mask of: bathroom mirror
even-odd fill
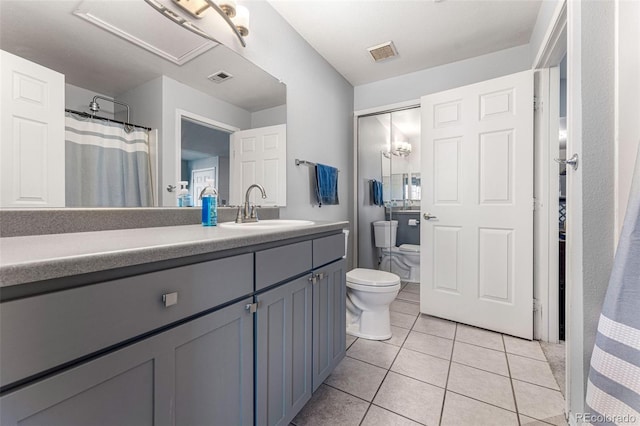
[[[0,5],[0,49],[63,74],[65,79],[65,109],[92,114],[89,106],[95,95],[113,99],[116,103],[101,99],[96,100],[99,105],[96,115],[114,120],[127,121],[127,113],[122,104],[130,106],[130,123],[151,128],[158,147],[153,151],[153,136],[150,144],[152,151],[149,159],[152,205],[176,206],[176,193],[172,188],[183,178],[190,181],[193,168],[183,164],[203,158],[213,145],[220,142],[214,137],[203,136],[188,126],[181,126],[183,116],[192,124],[204,124],[210,128],[231,132],[286,124],[286,88],[283,83],[229,48],[207,40],[177,26],[141,0],[31,1],[1,0]],[[229,182],[229,165],[222,164],[229,151],[228,142],[226,147],[217,147],[216,182]],[[66,203],[75,207],[122,207],[117,204],[84,205]],[[190,141],[182,150],[180,145],[186,132]],[[142,40],[145,49],[131,40]]]

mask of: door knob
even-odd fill
[[[437,219],[437,216],[432,215],[429,213],[424,213],[423,216],[424,219],[427,220]]]
[[[571,165],[574,171],[577,170],[578,166],[579,159],[578,154],[573,154],[573,156],[567,160],[557,159],[559,158],[557,158],[553,160],[560,164]]]

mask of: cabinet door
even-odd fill
[[[257,380],[256,384],[257,412],[256,425],[288,425],[295,415],[311,397],[311,372],[312,290],[308,277],[303,277],[257,296],[258,305],[257,316]]]
[[[313,390],[315,391],[329,375],[345,355],[346,337],[346,296],[345,261],[343,259],[313,271],[317,277],[313,289]]]
[[[4,426],[23,425],[70,426],[79,425],[106,426],[117,425],[121,426],[218,424],[253,425],[253,320],[244,306],[252,300],[247,299],[167,331],[7,394],[0,399],[0,423]]]
[[[171,368],[165,373],[175,382],[170,385],[174,391],[174,425],[253,425],[253,382],[254,378],[253,359],[254,350],[253,341],[253,315],[245,308],[251,301],[251,297],[179,327],[171,335],[170,350],[167,355],[171,363]]]

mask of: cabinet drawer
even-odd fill
[[[256,291],[310,270],[312,269],[312,241],[304,241],[302,242],[256,252],[255,264],[256,270]]]
[[[341,258],[345,255],[345,237],[343,233],[338,234],[313,240],[313,267],[315,268],[324,265]]]
[[[174,322],[186,317],[249,294],[253,291],[253,270],[252,253],[238,256],[150,273],[38,296],[3,303],[0,307],[0,385],[3,386]],[[163,295],[177,293],[177,303],[165,306]]]

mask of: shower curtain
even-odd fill
[[[633,181],[628,206],[600,319],[594,349],[592,354],[586,401],[591,417],[585,420],[594,424],[640,424],[640,150],[637,156]]]
[[[126,130],[122,124],[93,118],[84,117],[67,112],[65,121],[66,157],[65,172],[66,202],[67,207],[148,207],[153,205],[151,185],[149,147],[149,135],[147,130],[128,126]]]

